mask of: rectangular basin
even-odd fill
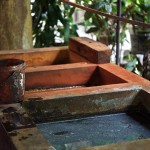
[[[116,84],[127,83],[127,81],[108,71],[104,69],[99,66],[91,64],[81,63],[76,63],[78,64],[63,65],[55,66],[35,67],[31,67],[27,68],[26,73],[26,80],[25,82],[26,86],[26,90],[41,89],[49,89],[68,88],[87,87],[100,86],[105,85]]]
[[[138,86],[129,86],[127,89],[127,83],[124,83],[126,88],[123,88],[120,83],[119,87],[122,89],[115,88],[109,89],[106,88],[107,85],[101,86],[102,91],[93,91],[88,94],[76,95],[72,95],[57,97],[57,96],[45,99],[39,98],[29,98],[24,100],[22,104],[15,105],[5,105],[5,107],[1,105],[0,109],[1,109],[0,115],[2,123],[0,125],[1,131],[0,138],[5,144],[0,144],[0,149],[17,150],[41,150],[45,147],[45,150],[54,149],[66,150],[79,149],[94,149],[94,146],[109,145],[113,143],[120,144],[117,142],[124,142],[129,143],[134,141],[135,145],[141,141],[148,142],[149,137],[150,125],[149,117],[150,107],[150,94],[144,91]],[[143,149],[146,144],[141,144],[144,142],[140,142]],[[11,127],[11,129],[7,127]],[[29,116],[30,118],[26,117]]]
[[[148,81],[113,64],[109,64],[110,54],[109,48],[99,42],[95,42],[85,38],[74,38],[70,40],[69,47],[55,47],[37,49],[23,50],[1,51],[0,54],[0,59],[15,58],[24,60],[27,65],[25,72],[26,77],[25,82],[25,89],[26,87],[24,102],[13,104],[0,105],[0,150],[48,150],[52,149],[73,150],[80,149],[88,150],[97,149],[102,150],[101,145],[109,145],[113,143],[126,142],[120,149],[132,141],[132,144],[141,146],[143,150],[147,144],[150,147],[149,141],[150,129],[149,111],[150,112],[150,85]]]
[[[87,148],[95,146],[107,145],[112,143],[125,142],[150,138],[150,113],[149,115],[150,107],[150,95],[146,92],[139,89],[135,90],[128,89],[130,90],[126,90],[118,92],[112,92],[81,96],[62,98],[58,98],[47,100],[31,100],[23,102],[23,106],[31,117],[37,124],[37,127],[48,141],[51,146],[55,149],[69,150],[83,148]]]

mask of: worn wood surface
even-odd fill
[[[25,84],[26,90],[33,89],[38,89],[55,88],[60,88],[78,86],[84,86],[87,84],[95,69],[95,65],[93,65],[87,66],[86,64],[82,63],[75,63],[71,65],[68,64],[64,65],[63,65],[39,67],[30,67],[26,69],[26,79]]]
[[[38,48],[26,50],[14,50],[8,51],[6,50],[0,51],[0,59],[4,59],[13,58],[24,60],[26,63],[27,67],[34,66],[38,66],[51,65],[60,64],[69,63],[69,58],[68,47],[66,46],[62,46],[64,47],[56,47],[42,48]]]
[[[72,51],[69,51],[69,58],[70,62],[75,63],[83,62],[92,63],[84,57],[80,56],[80,54],[78,54]]]
[[[110,52],[109,48],[105,45],[86,38],[71,38],[70,41],[69,47],[67,46],[58,47],[38,48],[30,49],[26,50],[20,49],[21,50],[16,50],[12,49],[11,51],[4,50],[0,51],[0,59],[5,59],[12,58],[21,59],[25,61],[28,67],[39,66],[55,65],[62,64],[76,63],[80,62],[93,63],[108,63],[110,60]]]
[[[89,60],[90,62],[99,64],[108,63],[110,62],[110,49],[105,45],[99,42],[97,42],[87,38],[75,37],[73,38],[71,38],[69,44],[69,50],[70,50]]]
[[[75,63],[84,62],[90,63],[91,62],[84,57],[79,54],[73,52],[68,49],[68,46],[63,46],[61,47],[55,47],[41,48],[37,48],[25,50],[10,50],[12,51],[4,50],[0,51],[0,59],[7,59],[14,58],[24,60],[26,63],[27,67],[40,66],[56,65],[63,64]]]
[[[68,64],[64,65],[35,67],[28,67],[26,70],[26,79],[25,84],[26,90],[32,89],[36,89],[55,88],[60,88],[76,86],[84,86],[88,87],[95,86],[100,86],[105,85],[116,84],[127,83],[127,81],[121,78],[114,74],[113,74],[107,70],[93,64],[81,63],[76,63],[72,64]]]

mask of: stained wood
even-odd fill
[[[5,59],[12,58],[21,59],[25,61],[28,67],[33,66],[38,66],[51,65],[67,63],[69,62],[69,58],[68,47],[66,46],[62,46],[64,47],[56,47],[42,48],[38,48],[26,50],[14,50],[8,51],[6,50],[0,51],[0,59]]]
[[[83,38],[76,37],[72,38],[71,37],[69,44],[69,50],[74,52],[78,54],[86,59],[88,59],[90,62],[99,64],[108,63],[110,62],[110,49],[105,45],[99,42],[97,42],[87,38]]]

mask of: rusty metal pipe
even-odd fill
[[[144,23],[139,21],[131,20],[121,17],[115,15],[111,15],[100,11],[96,10],[86,7],[80,5],[66,0],[59,0],[62,2],[70,5],[81,9],[86,11],[92,13],[103,16],[107,17],[114,20],[118,20],[125,23],[129,23],[129,24],[141,26],[145,28],[150,28],[150,24]]]

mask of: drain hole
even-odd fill
[[[61,132],[56,132],[52,134],[54,135],[63,135],[71,133],[68,131],[63,131]]]

